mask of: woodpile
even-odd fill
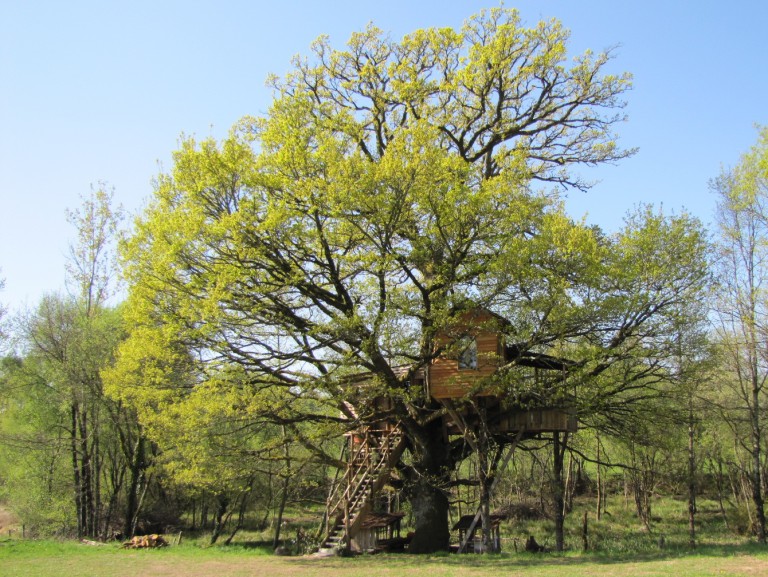
[[[106,544],[95,541],[86,539],[82,539],[80,542],[81,544],[91,546],[103,546]]]
[[[168,546],[169,544],[161,535],[156,534],[137,536],[123,544],[122,548],[129,549],[158,548]]]

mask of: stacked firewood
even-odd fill
[[[151,534],[152,535],[138,536],[134,536],[131,540],[124,543],[122,547],[126,549],[156,548],[168,546],[169,544],[161,535]]]

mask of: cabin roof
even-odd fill
[[[454,526],[452,530],[468,530],[473,522],[475,515],[463,515],[457,522]],[[491,524],[493,528],[497,528],[500,522],[507,519],[507,515],[501,514],[491,514]]]
[[[361,528],[368,529],[385,528],[396,524],[405,516],[405,512],[396,512],[394,513],[369,513],[361,524]]]
[[[511,364],[535,368],[553,370],[558,370],[563,371],[570,367],[576,366],[575,362],[565,358],[557,357],[543,353],[539,353],[531,351],[520,345],[514,344],[505,346],[505,357]]]

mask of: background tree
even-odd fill
[[[47,411],[47,420],[57,424],[49,430],[34,430],[45,442],[40,445],[57,472],[61,466],[60,460],[67,457],[70,476],[68,487],[72,500],[76,531],[79,536],[103,537],[119,516],[118,509],[124,505],[123,494],[131,484],[126,480],[135,469],[132,465],[141,446],[138,442],[135,415],[104,395],[100,371],[111,363],[117,344],[124,336],[121,316],[118,310],[107,307],[105,302],[110,290],[112,250],[121,213],[110,206],[112,194],[101,188],[93,190],[80,208],[68,213],[68,219],[77,227],[78,239],[72,246],[68,280],[72,292],[70,296],[48,295],[42,299],[38,308],[20,321],[20,335],[23,348],[23,364],[28,391],[17,390],[16,402],[26,406],[34,399],[44,397],[55,402],[48,406],[40,405],[38,409]]]
[[[531,391],[513,380],[508,395],[527,395],[534,400],[534,406],[569,405],[577,411],[581,429],[592,428],[602,437],[612,436],[633,448],[650,444],[650,424],[661,421],[657,408],[674,400],[675,341],[680,325],[694,325],[699,318],[691,304],[702,300],[707,274],[707,241],[701,223],[685,214],[668,217],[650,207],[642,207],[627,217],[625,228],[609,238],[596,233],[594,252],[580,255],[578,264],[555,252],[554,277],[532,295],[547,295],[534,309],[546,319],[536,335],[555,338],[553,350],[568,360],[561,374],[553,374],[553,382],[543,384],[539,391]],[[565,439],[554,439],[553,487],[556,495],[565,495],[563,464],[567,449]],[[562,549],[565,506],[556,499],[554,511],[556,546]],[[568,282],[566,291],[552,291],[552,287],[563,283],[558,278]],[[559,246],[564,243],[549,239],[550,246]],[[509,316],[517,326],[519,322],[511,310]],[[575,277],[580,267],[585,267],[580,277]]]
[[[164,331],[158,330],[153,338],[143,341],[152,346],[133,349],[124,345],[119,365],[104,372],[106,388],[109,393],[137,411],[146,440],[157,448],[158,456],[155,462],[155,473],[163,476],[167,489],[174,488],[214,502],[214,523],[211,539],[213,544],[221,537],[225,524],[234,516],[236,521],[227,541],[243,526],[246,512],[255,509],[261,511],[265,521],[274,512],[275,546],[279,544],[282,514],[291,495],[297,493],[302,482],[312,477],[306,450],[294,437],[295,432],[310,428],[300,422],[275,424],[282,405],[303,401],[286,395],[284,390],[252,386],[240,367],[236,365],[215,373],[199,374],[186,351],[172,340],[163,337]],[[302,435],[308,439],[313,433],[307,430]]]
[[[66,265],[71,293],[82,302],[86,317],[101,307],[117,288],[117,268],[115,246],[119,233],[119,228],[124,216],[122,207],[114,205],[114,189],[108,189],[107,183],[101,182],[96,187],[92,186],[90,196],[83,198],[80,207],[67,211],[67,220],[77,231],[77,241],[70,245],[70,256]]]
[[[666,398],[668,417],[653,419],[653,426],[663,435],[657,446],[667,448],[670,464],[664,474],[666,485],[684,485],[688,503],[688,544],[690,548],[696,548],[696,520],[698,498],[702,491],[703,473],[701,463],[704,459],[703,439],[710,434],[714,414],[711,409],[712,397],[713,373],[716,358],[708,334],[703,328],[705,317],[700,314],[696,323],[696,316],[692,316],[687,324],[680,328],[675,344],[675,354],[670,367],[669,394]],[[710,305],[705,299],[691,304],[704,314]],[[679,458],[681,447],[685,447],[685,463]]]
[[[0,359],[0,469],[0,500],[24,522],[29,535],[67,535],[72,532],[75,516],[72,504],[71,465],[67,458],[69,454],[67,437],[63,426],[67,421],[67,414],[55,389],[49,386],[44,377],[45,372],[36,358],[9,356]]]
[[[81,303],[73,299],[48,295],[42,301],[37,311],[23,319],[22,336],[26,346],[25,358],[30,361],[28,367],[37,369],[36,377],[30,384],[49,388],[57,403],[51,410],[66,417],[53,433],[60,442],[67,442],[68,453],[57,452],[61,457],[68,454],[72,479],[72,488],[79,536],[98,537],[104,523],[102,502],[106,489],[120,489],[108,485],[104,476],[104,452],[109,441],[105,419],[110,418],[104,405],[99,376],[100,368],[111,361],[113,352],[122,335],[119,315],[112,311],[104,311],[87,319],[82,316]],[[61,430],[66,431],[64,438],[59,434]]]
[[[697,497],[701,489],[702,472],[701,467],[702,440],[709,432],[713,413],[710,406],[712,398],[707,395],[711,392],[713,381],[713,372],[717,356],[710,338],[707,314],[711,309],[711,299],[690,302],[694,310],[686,324],[679,326],[671,377],[672,385],[677,389],[675,397],[679,404],[681,417],[686,429],[687,445],[687,455],[686,480],[688,500],[689,547],[695,548],[697,544],[696,531]]]
[[[4,320],[3,320],[7,313],[6,307],[0,302],[0,343],[2,343],[7,336],[5,330],[4,324]],[[0,292],[5,288],[5,278],[0,277]]]
[[[759,542],[766,543],[766,537],[762,473],[763,443],[762,437],[765,424],[764,394],[768,371],[766,365],[768,306],[766,291],[768,284],[768,139],[768,129],[762,129],[757,143],[747,154],[743,155],[738,166],[732,170],[723,172],[712,186],[719,199],[717,210],[719,229],[718,247],[719,251],[720,283],[718,311],[718,339],[722,347],[726,371],[721,377],[733,393],[732,404],[726,412],[742,447],[750,455],[749,476],[755,513],[755,532]],[[745,436],[741,437],[741,430],[749,431]]]

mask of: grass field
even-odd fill
[[[485,556],[463,555],[443,555],[427,556],[393,555],[362,556],[349,558],[277,557],[260,550],[240,546],[205,548],[184,545],[164,549],[131,551],[120,549],[118,544],[96,547],[70,542],[6,540],[0,542],[0,575],[7,577],[135,577],[139,576],[178,577],[312,576],[323,577],[392,577],[405,575],[417,577],[534,576],[538,577],[603,576],[672,576],[677,577],[710,576],[768,576],[768,550],[754,545],[719,547],[702,547],[694,553],[671,551],[644,554],[614,556],[597,554],[542,554],[512,553]]]
[[[768,548],[754,544],[748,535],[728,530],[714,503],[702,499],[697,522],[699,547],[689,551],[685,501],[666,498],[654,503],[656,520],[650,533],[639,525],[627,503],[617,498],[611,501],[610,513],[598,521],[591,517],[589,528],[590,552],[581,553],[582,511],[590,511],[591,501],[583,500],[566,522],[566,554],[515,552],[514,541],[520,543],[529,533],[545,544],[551,545],[552,522],[544,519],[510,521],[505,528],[504,553],[497,555],[367,555],[350,558],[276,557],[263,543],[269,539],[269,533],[240,532],[233,545],[208,547],[208,534],[186,533],[181,545],[157,550],[124,550],[116,543],[92,547],[71,541],[21,539],[19,527],[6,517],[4,532],[0,533],[0,577],[136,577],[147,576],[170,577],[311,576],[324,577],[477,577],[481,576],[558,577],[618,576],[623,577],[671,576],[678,577],[721,576],[768,576]],[[9,538],[8,527],[14,527],[13,538]],[[659,547],[659,538],[664,536],[664,548]],[[734,517],[729,525],[734,528],[738,519]]]

